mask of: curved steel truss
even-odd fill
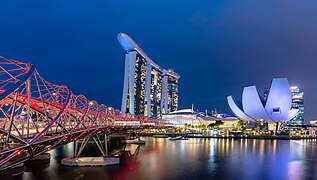
[[[71,141],[76,141],[78,138],[102,132],[109,133],[109,129],[116,125],[114,121],[123,120],[127,120],[143,122],[145,118],[139,117],[121,117],[121,112],[111,107],[89,100],[83,95],[75,95],[66,85],[57,85],[49,82],[42,78],[33,64],[20,62],[0,56],[0,154],[0,170],[14,166],[57,147],[61,146]]]

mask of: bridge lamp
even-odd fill
[[[93,102],[91,101],[90,100],[89,105],[93,105]]]
[[[21,150],[19,150],[15,153],[19,156],[21,156],[23,154]]]
[[[53,96],[57,96],[56,95],[55,91],[54,93],[52,93]]]

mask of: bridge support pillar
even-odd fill
[[[22,164],[19,164],[13,167],[3,170],[0,171],[0,177],[3,177],[5,180],[5,178],[10,179],[13,177],[19,176],[23,174],[24,172],[24,163],[20,163]]]
[[[25,162],[25,164],[26,168],[27,166],[26,171],[28,171],[28,169],[32,169],[43,168],[48,167],[50,164],[50,155],[49,153],[45,153],[40,155],[39,155]]]
[[[90,137],[89,136],[84,138],[78,150],[77,145],[77,141],[74,141],[74,157],[72,158],[66,158],[62,159],[61,163],[62,165],[71,166],[102,166],[115,165],[120,163],[120,162],[119,158],[108,157],[108,144],[107,146],[108,139],[106,134],[104,135],[105,141],[103,146],[102,142],[98,136],[93,136],[91,137],[95,143],[101,153],[102,153],[103,157],[79,157],[81,153],[87,144],[90,139]]]
[[[74,158],[77,157],[77,149],[78,141],[76,141],[78,140],[74,141]]]
[[[107,159],[108,155],[108,140],[106,132],[104,136],[105,150],[105,156]]]
[[[40,155],[39,155],[29,160],[30,161],[44,161],[47,160],[45,161],[50,160],[50,154],[49,153],[45,153]]]

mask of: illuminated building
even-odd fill
[[[287,121],[291,119],[297,115],[300,109],[292,107],[292,95],[290,89],[289,81],[285,78],[276,78],[273,79],[267,96],[266,101],[262,101],[259,95],[255,86],[245,87],[242,94],[242,104],[237,99],[232,96],[228,96],[227,98],[229,106],[233,112],[238,117],[243,120],[256,121],[265,121],[269,123],[278,122],[283,122]]]
[[[168,101],[168,111],[166,112],[171,112],[179,110],[178,109],[178,78],[176,78],[172,76],[168,76],[168,93],[167,97]],[[174,71],[169,69],[169,70],[167,71],[172,72]]]
[[[191,109],[184,109],[172,112],[168,114],[162,115],[162,120],[165,122],[178,127],[184,127],[185,125],[196,126],[204,125],[206,126],[217,121],[221,121],[224,123],[222,127],[235,127],[239,119],[235,118],[237,117],[232,117],[226,114],[217,114],[216,117],[210,116],[194,111],[193,108]]]
[[[124,117],[126,112],[132,115],[141,115],[149,117],[161,117],[162,114],[166,114],[170,112],[178,110],[178,83],[180,76],[171,69],[167,70],[159,66],[151,59],[147,55],[137,44],[131,37],[124,33],[118,33],[118,40],[120,44],[126,52],[125,61],[124,81],[122,102],[121,105],[121,112]]]
[[[303,125],[304,123],[304,92],[300,92],[299,88],[296,86],[291,86],[290,89],[291,89],[292,99],[292,108],[296,108],[299,109],[299,113],[293,118],[285,123],[288,125]]]
[[[268,88],[264,88],[263,101],[266,101],[268,96],[269,90]]]

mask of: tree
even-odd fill
[[[214,123],[210,123],[207,127],[212,129],[213,128],[219,127],[220,125],[224,124],[224,122],[220,120],[218,120]]]
[[[223,124],[224,124],[224,122],[220,120],[218,120],[215,122],[217,126],[219,126]]]
[[[237,124],[237,127],[242,128],[240,129],[244,128],[245,125],[245,121],[241,120],[239,120]]]
[[[211,129],[212,129],[217,125],[214,123],[210,123],[207,127]]]

